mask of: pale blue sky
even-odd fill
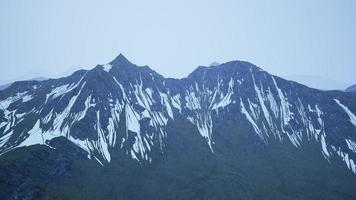
[[[139,1],[133,0],[123,1],[35,0],[0,0],[0,82],[26,77],[58,75],[76,68],[91,68],[98,64],[107,63],[121,52],[131,61],[140,65],[148,65],[158,72],[168,77],[184,77],[199,65],[209,65],[212,61],[223,62],[233,60],[247,60],[274,74],[282,76],[305,75],[320,76],[348,83],[356,82],[356,0],[273,0],[269,1],[207,0],[179,0],[175,1],[161,0]]]

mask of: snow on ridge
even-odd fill
[[[133,159],[139,160],[144,159],[151,161],[147,154],[153,144],[153,134],[158,134],[160,148],[163,150],[163,138],[168,136],[165,129],[169,118],[173,119],[174,115],[173,108],[178,109],[180,113],[187,108],[192,110],[196,110],[193,123],[197,127],[199,132],[207,141],[207,142],[213,153],[212,143],[212,121],[210,111],[204,115],[198,115],[202,110],[201,102],[198,85],[195,82],[195,91],[188,92],[184,97],[179,94],[172,97],[168,94],[149,88],[143,89],[142,79],[138,84],[129,85],[136,91],[126,93],[122,84],[113,76],[114,81],[120,86],[123,98],[120,104],[117,100],[115,105],[113,105],[114,100],[110,101],[110,105],[116,107],[111,110],[111,116],[105,129],[101,128],[99,111],[97,109],[97,123],[95,127],[98,135],[98,140],[94,141],[86,139],[82,140],[75,138],[70,135],[70,127],[76,122],[81,120],[86,116],[88,108],[96,105],[92,103],[91,95],[86,98],[84,104],[84,109],[77,113],[72,113],[71,110],[86,83],[82,84],[81,83],[84,76],[77,82],[75,83],[61,85],[53,88],[46,97],[46,103],[50,100],[61,96],[73,90],[81,84],[81,89],[70,99],[64,110],[58,113],[52,109],[46,116],[38,120],[30,132],[28,137],[21,145],[45,144],[46,140],[56,137],[63,136],[87,152],[90,158],[94,156],[98,160],[100,156],[110,163],[110,153],[108,148],[115,145],[116,138],[115,129],[119,120],[120,112],[125,110],[126,118],[126,129],[136,133],[135,142],[130,153]],[[154,132],[149,135],[141,135],[141,129],[139,120],[143,118],[150,118],[149,125],[153,128]],[[166,112],[156,111],[151,110],[154,101],[153,96],[154,91],[159,93],[159,99],[155,102],[160,102]],[[226,95],[222,100],[230,103],[233,90],[233,79],[230,79],[229,88]],[[53,127],[46,131],[43,131],[40,126],[48,123],[53,120]],[[134,110],[132,106],[136,102],[144,108],[143,112]],[[5,144],[9,136],[6,135],[1,137],[1,144]],[[20,99],[26,93],[16,96],[16,99]],[[24,98],[23,101],[30,100],[31,96]],[[105,70],[110,70],[110,66],[105,66]],[[67,122],[67,118],[73,119]],[[229,104],[225,102],[224,106]],[[10,105],[13,98],[8,104]]]
[[[325,136],[323,135],[321,135],[321,139],[322,149],[323,155],[325,155],[328,159],[330,156],[330,154],[327,148],[326,139],[325,141]]]
[[[356,117],[349,109],[349,108],[342,104],[338,99],[334,99],[335,102],[346,112],[350,119],[350,121],[355,127],[356,125]]]
[[[354,159],[349,158],[349,154],[345,153],[344,152],[340,150],[340,147],[338,151],[335,150],[337,154],[345,163],[348,169],[352,171],[355,175],[356,173],[356,165],[354,161],[352,160]]]
[[[164,105],[168,114],[171,119],[174,119],[173,113],[170,103],[168,99],[169,99],[167,94],[159,92],[161,100],[161,104]]]
[[[181,109],[181,104],[180,95],[178,95],[180,94],[176,95],[172,97],[171,98],[172,106],[177,109],[178,109],[181,114],[182,107]]]
[[[280,107],[273,99],[275,98],[269,88],[266,95],[262,92],[256,84],[254,84],[258,104],[254,104],[248,98],[249,105],[247,109],[242,99],[240,99],[240,105],[241,113],[245,115],[246,118],[250,123],[254,129],[256,134],[263,140],[265,139],[264,135],[268,133],[266,127],[273,131],[273,126],[266,125],[263,121],[259,121],[262,114],[267,120],[269,115],[269,108],[277,119],[281,121],[281,131],[292,143],[297,148],[302,146],[303,133],[305,133],[309,141],[311,136],[320,144],[322,156],[329,162],[332,155],[332,151],[336,152],[336,148],[328,143],[327,136],[325,130],[323,117],[324,113],[318,105],[316,105],[312,108],[308,103],[308,110],[305,110],[301,100],[298,97],[299,105],[295,104],[299,114],[297,119],[292,118],[294,114],[290,109],[290,104],[280,88],[278,86],[273,77],[272,77],[280,102]],[[338,149],[337,154],[345,163],[348,168],[356,175],[356,166],[354,161],[348,156],[350,155]],[[344,110],[348,115],[352,124],[356,126],[356,117],[349,109],[337,100],[335,100]],[[356,143],[349,139],[346,139],[346,143],[349,149],[354,153],[356,153]],[[301,121],[303,125],[299,128],[292,128],[289,124],[291,119]],[[261,102],[266,102],[270,102],[269,107],[265,105],[265,109]],[[257,122],[263,124],[257,126]],[[276,128],[273,132],[279,132]]]
[[[200,106],[199,100],[195,92],[193,91],[188,91],[185,97],[186,105],[190,110],[196,110],[201,109],[201,104]]]
[[[192,124],[196,126],[201,136],[205,138],[207,142],[212,153],[214,153],[213,146],[212,146],[214,143],[212,139],[212,133],[213,123],[211,118],[211,114],[208,112],[204,114],[202,113],[196,112],[194,116],[188,116],[187,118]]]
[[[112,65],[110,64],[107,64],[103,65],[103,70],[107,72],[108,72],[112,69]]]
[[[115,78],[117,77],[112,76],[115,82],[118,84],[123,95],[123,99],[126,100],[127,98],[125,91],[122,84]]]
[[[283,123],[284,125],[288,125],[289,121],[291,120],[292,114],[289,107],[289,103],[286,99],[282,91],[278,86],[273,76],[272,77],[273,82],[278,94],[280,100],[281,106],[281,114],[283,118]]]
[[[279,108],[277,103],[269,87],[268,89],[267,98],[269,103],[270,103],[271,108],[273,113],[276,118],[280,117],[279,116]]]
[[[259,128],[259,127],[253,119],[245,107],[243,101],[242,103],[242,99],[240,99],[241,113],[245,115],[247,120],[250,122],[254,129],[256,133],[263,141],[264,139],[263,135],[260,129]]]
[[[126,124],[127,130],[134,132],[138,134],[140,133],[140,126],[137,115],[139,115],[130,107],[132,106],[126,105],[125,108]]]
[[[30,146],[36,144],[45,144],[43,140],[42,133],[42,129],[40,127],[40,120],[38,120],[34,126],[30,131],[28,131],[29,136],[19,145],[16,147],[26,146]]]
[[[50,93],[46,94],[46,99],[45,103],[47,103],[50,99],[54,99],[65,94],[70,92],[79,86],[83,79],[85,75],[83,75],[80,80],[76,83],[65,84],[54,88]],[[81,88],[83,88],[83,86],[85,83],[84,81],[84,83]]]
[[[259,102],[262,109],[262,111],[266,120],[270,126],[273,124],[272,119],[270,116],[269,112],[265,104],[265,100],[266,98],[263,93],[263,88],[261,84],[261,89],[256,85],[254,76],[253,75],[252,73],[253,82],[255,91],[257,95],[258,99]]]
[[[353,141],[349,139],[345,139],[346,142],[348,147],[352,152],[356,153],[356,142]]]
[[[83,119],[87,113],[87,109],[92,106],[91,95],[86,98],[84,110],[78,113],[70,113],[72,107],[76,101],[81,91],[71,98],[65,109],[59,113],[54,113],[53,109],[43,118],[36,123],[29,133],[29,137],[20,144],[26,146],[35,143],[45,144],[45,140],[64,135],[72,142],[88,152],[90,158],[94,157],[103,165],[104,161],[110,162],[111,158],[109,150],[116,145],[117,130],[120,113],[125,112],[126,126],[127,135],[121,139],[121,147],[128,138],[128,131],[135,132],[135,143],[127,150],[127,154],[139,162],[143,160],[152,162],[149,153],[154,144],[153,136],[157,136],[163,154],[163,139],[167,136],[166,127],[169,120],[175,117],[177,110],[182,114],[189,113],[186,117],[191,123],[197,127],[199,133],[205,140],[214,154],[212,137],[213,123],[212,118],[213,114],[218,114],[219,107],[229,111],[229,105],[236,100],[237,94],[234,95],[234,84],[238,85],[235,80],[231,77],[229,84],[222,92],[222,80],[218,80],[217,86],[212,89],[198,86],[197,81],[183,92],[171,96],[169,90],[166,94],[157,88],[144,88],[143,83],[138,81],[125,88],[113,75],[112,78],[118,84],[117,91],[122,93],[122,99],[108,99],[110,106],[111,115],[108,119],[107,127],[101,127],[100,120],[100,111],[97,110],[97,121],[95,125],[99,140],[94,141],[86,139],[82,140],[76,139],[69,135],[70,128],[73,123],[65,120],[68,116],[75,121]],[[288,100],[287,95],[277,84],[273,77],[270,85],[264,85],[260,82],[256,81],[253,76],[254,98],[240,99],[240,111],[251,125],[256,134],[265,142],[269,137],[273,136],[281,141],[286,138],[298,149],[303,143],[303,137],[314,138],[318,142],[321,153],[328,160],[333,153],[324,128],[323,112],[318,105],[304,105],[298,97],[299,104]],[[77,87],[81,81],[77,83],[64,85],[54,88],[47,97],[55,98]],[[344,152],[340,151],[339,155],[345,162],[349,169],[356,173],[354,161]],[[351,122],[356,126],[356,117],[348,108],[335,99],[338,104],[343,108],[350,118]],[[147,133],[141,130],[140,120],[144,119],[149,121],[149,126],[154,131]],[[39,124],[47,124],[54,117],[54,125],[51,130],[44,133]],[[346,140],[349,149],[356,154],[356,144],[351,140]],[[10,136],[6,134],[0,138],[0,146],[5,143]],[[295,128],[289,124],[297,120],[297,124],[302,124],[304,128]],[[23,94],[16,98],[26,100],[32,98]],[[298,111],[295,120],[292,111],[295,107]],[[110,66],[106,66],[105,71],[110,71]],[[143,108],[136,109],[136,105]]]
[[[4,109],[5,110],[14,102],[22,98],[25,98],[26,101],[27,97],[26,96],[27,92],[23,92],[21,93],[16,93],[16,95],[12,96],[9,97],[5,99],[0,101],[0,108]]]
[[[10,138],[13,132],[14,131],[10,131],[4,135],[0,138],[0,147],[4,147],[2,146],[5,145]],[[0,154],[1,155],[6,152],[8,151],[6,151],[1,153]]]
[[[33,96],[31,95],[27,95],[23,97],[22,98],[22,102],[24,103],[29,101],[33,99]]]
[[[277,98],[274,96],[269,87],[265,93],[262,85],[258,86],[255,81],[253,75],[252,76],[256,98],[256,103],[253,103],[247,98],[248,106],[246,107],[244,102],[240,97],[240,110],[245,116],[255,131],[256,134],[264,141],[272,134],[281,141],[282,141],[284,137],[288,138],[291,143],[297,148],[301,147],[304,135],[305,133],[309,141],[311,136],[314,136],[315,140],[321,144],[321,153],[328,161],[331,155],[329,145],[327,144],[326,135],[324,128],[324,121],[322,118],[323,113],[317,104],[314,109],[308,104],[308,112],[304,107],[301,100],[298,98],[299,105],[297,104],[294,105],[298,111],[298,116],[295,120],[293,117],[294,113],[290,109],[291,104],[288,101],[282,90],[278,86],[273,77],[272,78],[273,84],[275,88]],[[293,128],[290,124],[290,120],[294,120],[298,123],[301,121],[302,125]],[[276,117],[273,121],[271,116]],[[277,103],[275,99],[281,100]],[[311,115],[311,113],[315,113],[317,115]],[[314,116],[315,120],[310,117]],[[260,119],[265,119],[265,121]]]
[[[218,84],[218,88],[215,90],[213,98],[211,103],[213,103],[217,94],[220,92],[220,93],[222,97],[218,102],[213,104],[212,109],[218,111],[218,108],[223,108],[227,106],[231,103],[232,103],[232,99],[231,98],[233,94],[234,84],[234,80],[231,76],[230,82],[229,80],[229,85],[228,90],[225,96],[222,96],[222,94],[220,90],[220,84]]]

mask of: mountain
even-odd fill
[[[147,66],[136,66],[121,54],[108,64],[98,65],[91,70],[80,70],[67,77],[38,81],[26,81],[16,82],[0,93],[0,183],[2,199],[355,199],[356,163],[356,94],[339,91],[321,91],[274,76],[246,61],[233,61],[210,67],[200,66],[184,79],[165,78]]]
[[[5,89],[9,87],[12,83],[7,83],[0,85],[0,91]],[[41,77],[37,77],[39,78],[28,79],[31,80],[35,80],[40,81],[48,79],[49,78]]]
[[[0,90],[4,90],[5,89],[11,85],[11,83],[6,84],[0,85]]]
[[[285,78],[288,80],[292,80],[310,87],[315,88],[322,90],[342,90],[348,86],[349,84],[344,82],[338,81],[331,79],[319,76],[305,75],[294,75],[290,76],[286,76]]]
[[[208,66],[210,67],[217,66],[221,64],[217,62],[213,62]]]
[[[349,87],[344,91],[348,92],[354,92],[355,94],[356,90],[356,84],[354,85],[353,85]]]

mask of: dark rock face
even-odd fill
[[[4,155],[0,167],[0,185],[2,189],[0,193],[3,200],[4,199],[41,199],[45,190],[57,188],[60,180],[66,177],[70,177],[71,166],[74,159],[85,159],[87,154],[87,153],[64,138],[60,137],[50,141],[49,145],[51,145],[52,149],[42,146],[36,145],[28,149],[22,148],[16,149],[9,155]]]
[[[319,91],[269,74],[251,63],[240,61],[234,61],[208,67],[199,67],[184,79],[165,78],[146,66],[140,67],[133,64],[121,54],[108,64],[97,66],[91,70],[80,70],[65,78],[40,81],[17,82],[0,92],[0,166],[2,170],[0,183],[6,186],[5,199],[84,199],[88,198],[103,199],[116,199],[112,196],[124,199],[178,199],[217,199],[223,196],[227,199],[274,199],[311,199],[329,197],[333,199],[351,199],[356,196],[350,185],[355,183],[356,163],[356,94],[337,91]],[[318,192],[305,194],[302,184]],[[31,174],[20,171],[24,169],[32,170]],[[15,190],[21,181],[24,185]],[[190,183],[191,188],[186,187],[184,183]],[[318,176],[313,176],[314,171],[318,171]],[[294,177],[297,172],[303,177]],[[76,193],[73,187],[82,192]],[[279,189],[278,193],[270,192]]]

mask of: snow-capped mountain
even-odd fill
[[[152,153],[154,148],[164,154],[165,140],[169,135],[167,128],[168,122],[179,116],[184,118],[196,127],[213,154],[215,145],[214,125],[218,123],[235,123],[242,120],[250,124],[251,132],[267,144],[272,138],[284,143],[291,143],[297,148],[302,148],[305,141],[315,140],[320,146],[320,152],[327,160],[332,156],[337,156],[344,160],[349,169],[356,173],[356,135],[356,109],[355,96],[339,92],[323,92],[307,88],[301,85],[278,78],[247,62],[235,61],[216,66],[198,68],[186,78],[179,80],[165,78],[146,66],[139,67],[129,62],[122,54],[107,65],[99,65],[90,71],[80,70],[68,77],[54,80],[17,82],[0,94],[2,119],[0,128],[1,132],[0,147],[1,155],[17,147],[39,144],[46,145],[48,141],[59,136],[63,136],[87,152],[89,158],[94,158],[103,164],[110,162],[113,147],[119,147],[138,162],[152,162]],[[119,131],[121,126],[125,126],[124,131]]]
[[[57,138],[63,137],[84,151],[88,160],[95,160],[104,166],[108,165],[117,154],[126,155],[142,166],[153,165],[164,157],[174,144],[179,149],[208,149],[210,156],[234,154],[234,146],[228,147],[229,142],[236,142],[227,132],[241,132],[254,139],[257,148],[278,144],[291,146],[298,151],[311,146],[319,152],[320,157],[332,166],[336,163],[343,162],[345,167],[349,169],[350,176],[356,172],[356,94],[337,91],[321,91],[271,75],[250,63],[242,61],[234,61],[208,67],[199,67],[187,77],[182,79],[165,78],[146,66],[135,66],[121,54],[106,65],[98,65],[91,70],[80,70],[67,77],[40,81],[28,81],[16,82],[0,93],[0,153],[2,157],[20,147],[28,147],[38,144],[56,148],[51,142]],[[182,141],[174,140],[173,144],[170,139],[177,137],[178,133],[189,132],[190,134],[182,136]],[[197,136],[204,142],[185,144]]]

